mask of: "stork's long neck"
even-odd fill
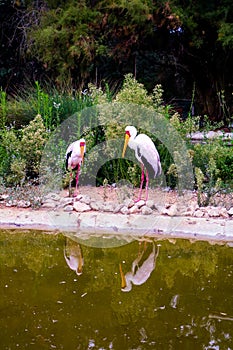
[[[135,139],[136,139],[136,135],[138,134],[133,134],[135,133],[131,134],[129,140],[128,145],[131,149],[136,150],[137,143]]]
[[[128,145],[131,149],[136,150],[136,145],[135,138],[130,137],[128,144]]]

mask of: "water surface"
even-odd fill
[[[206,242],[191,243],[187,240],[171,241],[167,240],[143,242],[135,241],[118,247],[106,248],[94,248],[62,234],[56,235],[30,231],[25,232],[9,231],[0,231],[0,345],[0,349],[161,349],[233,349],[233,249],[225,245],[212,245]]]

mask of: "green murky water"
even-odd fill
[[[120,349],[212,349],[233,349],[233,248],[201,242],[191,243],[185,240],[170,242],[166,240],[143,243],[136,241],[114,248],[94,248],[77,242],[60,234],[56,236],[35,232],[24,232],[0,231],[0,349],[7,349]]]

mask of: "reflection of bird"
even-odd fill
[[[78,184],[79,180],[79,175],[80,167],[83,162],[84,156],[86,149],[86,144],[84,139],[83,138],[81,139],[76,141],[70,144],[66,152],[66,169],[71,171],[70,172],[70,176],[69,193],[69,195],[71,191],[72,171],[73,170],[77,170],[76,177],[76,183],[75,194],[73,195],[77,195]]]
[[[155,267],[156,260],[158,256],[159,252],[159,245],[157,246],[158,248],[156,253],[155,249],[155,245],[153,241],[153,249],[151,253],[145,261],[143,262],[141,266],[139,266],[139,262],[140,262],[144,254],[145,250],[141,252],[137,258],[133,261],[131,271],[126,273],[125,276],[122,270],[121,264],[120,264],[121,286],[121,290],[127,292],[131,290],[132,288],[132,284],[137,285],[141,285],[147,281]]]
[[[152,140],[145,134],[141,134],[137,135],[137,129],[133,126],[127,126],[125,129],[125,141],[123,150],[122,157],[124,157],[127,145],[135,151],[135,155],[137,159],[140,163],[142,168],[140,189],[139,194],[137,201],[141,200],[142,188],[144,180],[144,165],[146,169],[146,201],[148,198],[148,193],[149,175],[153,178],[161,174],[161,166],[159,154]]]
[[[75,271],[77,275],[81,275],[82,273],[83,266],[84,262],[81,246],[76,242],[70,239],[66,238],[66,241],[64,251],[64,257],[68,266],[69,266],[71,270]]]

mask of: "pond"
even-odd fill
[[[0,264],[1,268],[0,279],[1,292],[0,299],[0,349],[120,349],[221,349],[233,349],[233,252],[231,246],[197,242],[192,243],[187,240],[161,240],[133,241],[113,247],[95,247],[90,244],[85,244],[73,236],[57,235],[34,231],[12,231],[6,230],[0,232]]]

